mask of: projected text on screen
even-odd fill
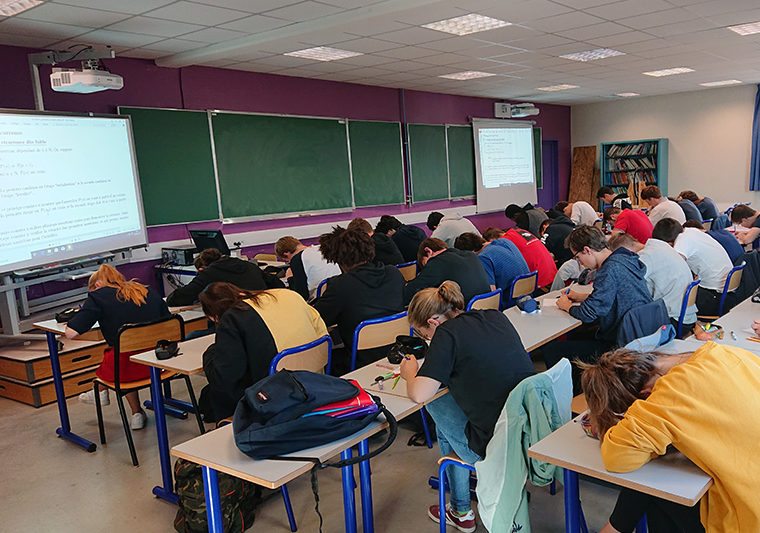
[[[127,120],[80,117],[0,114],[0,271],[21,267],[44,265],[58,261],[138,245],[144,242],[145,231],[141,213]]]
[[[532,130],[528,128],[483,128],[478,131],[478,141],[482,183],[485,188],[494,188],[516,184],[532,183],[534,179],[532,136]]]

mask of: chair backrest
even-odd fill
[[[667,312],[667,308],[662,299],[658,299],[652,302],[632,308],[623,316],[617,334],[617,346],[623,346],[636,339],[650,335],[655,332],[664,325],[670,325],[670,320]]]
[[[332,341],[329,335],[324,336],[305,344],[283,350],[276,355],[272,360],[270,364],[269,373],[272,374],[282,369],[293,370],[306,370],[321,373],[325,372],[329,373],[331,360]]]
[[[741,264],[732,268],[727,275],[719,306],[719,316],[722,316],[726,299],[729,292],[734,291],[738,288],[741,282],[742,272],[746,266],[746,262],[742,262]]]
[[[710,219],[702,220],[702,224],[704,229],[706,230],[710,230],[712,225],[713,220],[712,218]]]
[[[594,227],[601,229],[603,226],[603,219],[598,219],[594,221],[593,226]]]
[[[317,287],[315,297],[318,298],[323,294],[327,287],[327,283],[329,279],[330,278],[326,278],[319,283]]]
[[[254,255],[253,259],[259,261],[277,261],[277,256],[274,254],[259,253],[259,254]]]
[[[502,291],[500,288],[493,291],[475,296],[467,303],[466,311],[469,311],[473,309],[477,310],[488,309],[493,309],[500,310]]]
[[[406,311],[392,315],[363,321],[355,327],[353,339],[351,357],[351,365],[350,370],[355,370],[357,351],[360,350],[374,348],[394,343],[397,335],[411,335],[411,328]]]
[[[154,349],[158,340],[175,341],[180,342],[185,339],[184,320],[180,315],[174,314],[151,321],[138,323],[125,324],[118,330],[114,348],[114,370],[115,382],[118,386],[120,382],[119,375],[119,354],[126,352],[142,352]]]
[[[410,262],[404,263],[396,265],[399,270],[406,281],[409,281],[413,279],[417,276],[417,261],[412,261]]]
[[[514,305],[516,299],[524,295],[530,295],[534,293],[537,287],[538,272],[537,270],[526,274],[515,277],[511,283],[507,307],[510,307]]]
[[[720,215],[713,219],[710,225],[710,229],[718,230],[727,228],[727,227],[731,226],[730,220],[727,215]]]
[[[695,304],[697,295],[697,288],[701,280],[697,278],[688,285],[685,291],[679,317],[677,331],[677,337],[682,339],[682,327],[687,309]]]

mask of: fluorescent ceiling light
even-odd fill
[[[283,55],[287,56],[303,58],[321,61],[331,61],[343,59],[356,56],[363,55],[363,53],[349,51],[323,46],[284,53]]]
[[[44,3],[40,0],[0,0],[0,15],[12,16]]]
[[[729,26],[728,29],[742,36],[746,35],[750,35],[760,33],[760,21],[758,22],[749,23],[733,26]]]
[[[495,76],[495,74],[491,73],[484,72],[478,71],[466,71],[442,75],[438,77],[457,80],[467,80],[486,77]]]
[[[576,85],[564,84],[559,84],[561,85],[556,85],[544,87],[537,88],[537,90],[545,91],[549,92],[565,90],[578,88],[580,87]]]
[[[730,80],[726,80],[710,82],[700,83],[701,86],[710,87],[715,87],[739,84],[744,83],[739,80],[732,79]]]
[[[621,93],[616,93],[615,97],[616,96],[621,97],[630,97],[639,96],[639,93],[629,92],[623,92]]]
[[[694,70],[690,68],[686,67],[678,67],[674,68],[653,71],[645,72],[642,74],[654,77],[659,77],[680,74],[685,73],[694,72]]]
[[[559,56],[559,57],[571,60],[584,62],[607,58],[616,56],[625,55],[625,53],[615,50],[607,48],[600,48],[597,49],[574,53],[567,54]]]
[[[512,23],[482,15],[472,13],[467,15],[422,25],[422,27],[461,36],[493,29],[511,25]]]

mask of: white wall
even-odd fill
[[[751,201],[755,209],[760,208],[760,192],[749,192],[750,149],[756,85],[749,85],[666,95],[573,106],[571,110],[571,146],[586,146],[609,142],[656,138],[669,138],[668,195],[675,196],[682,190],[691,189],[701,196],[709,196],[720,204],[732,204],[739,201]]]

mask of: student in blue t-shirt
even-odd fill
[[[487,241],[480,236],[473,233],[464,233],[455,239],[455,247],[461,250],[472,251],[476,253],[485,270],[492,290],[501,288],[506,301],[513,279],[519,275],[528,274],[530,270],[525,260],[514,243],[506,239],[499,238]]]
[[[685,199],[694,203],[701,214],[701,220],[709,220],[717,218],[720,214],[716,204],[711,198],[698,196],[694,191],[686,190],[679,194],[678,199]]]

